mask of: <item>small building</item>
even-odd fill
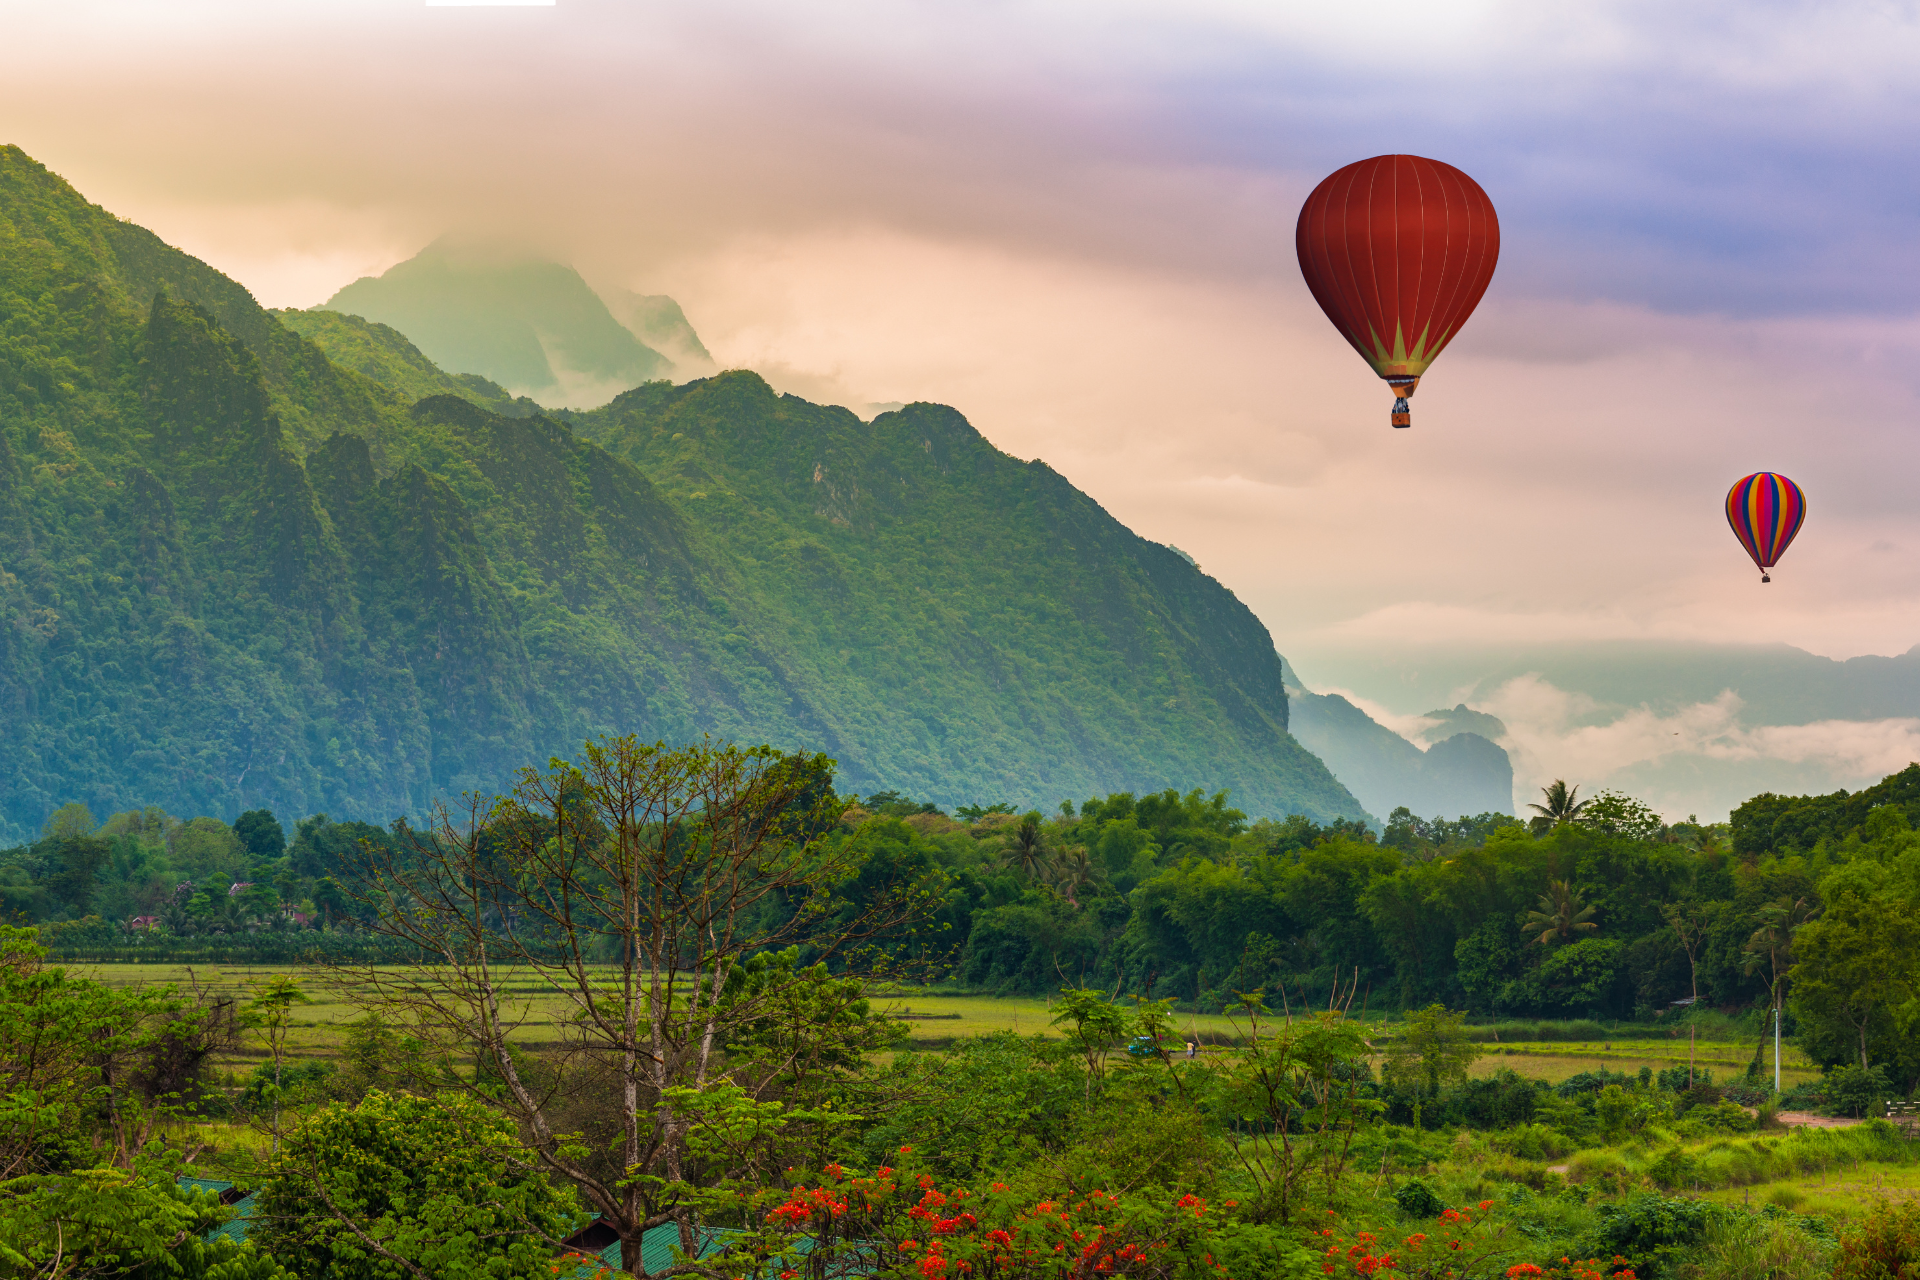
[[[230,1181],[211,1179],[182,1177],[178,1179],[179,1185],[199,1190],[215,1192],[222,1204],[235,1210],[234,1217],[207,1234],[206,1238],[210,1240],[223,1236],[233,1239],[237,1243],[243,1243],[247,1237],[249,1222],[256,1207],[256,1194],[242,1190]]]

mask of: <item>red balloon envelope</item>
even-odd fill
[[[1407,401],[1422,375],[1475,308],[1491,280],[1500,248],[1497,216],[1487,194],[1465,173],[1445,163],[1411,155],[1385,155],[1348,165],[1323,180],[1307,198],[1296,227],[1296,248],[1305,282],[1330,320],[1396,393],[1392,426],[1410,426]]]
[[[1781,475],[1763,472],[1745,477],[1733,486],[1726,499],[1726,514],[1733,532],[1761,570],[1763,582],[1771,582],[1767,571],[1776,564],[1796,535],[1804,520],[1806,508],[1803,491],[1793,481]]]

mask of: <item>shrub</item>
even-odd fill
[[[1678,1065],[1660,1071],[1656,1077],[1658,1088],[1678,1093],[1685,1092],[1692,1086],[1703,1085],[1710,1085],[1712,1081],[1712,1071],[1695,1067],[1691,1071],[1691,1085],[1689,1081],[1690,1069],[1684,1065]]]
[[[1636,1181],[1622,1158],[1610,1150],[1589,1150],[1576,1153],[1569,1162],[1567,1177],[1570,1182],[1581,1185],[1591,1185],[1607,1194],[1615,1193]]]
[[[1500,1133],[1489,1135],[1488,1142],[1497,1149],[1527,1160],[1542,1160],[1558,1158],[1574,1149],[1563,1133],[1542,1124],[1532,1123],[1519,1125]]]
[[[1833,1070],[1827,1077],[1827,1091],[1831,1107],[1845,1115],[1863,1118],[1878,1109],[1878,1105],[1889,1093],[1889,1084],[1881,1066],[1868,1067],[1846,1066]]]
[[[1752,1132],[1756,1126],[1755,1118],[1747,1113],[1745,1109],[1731,1102],[1719,1102],[1709,1105],[1690,1108],[1684,1118],[1675,1125],[1676,1131],[1683,1137],[1695,1139],[1717,1134],[1734,1134]]]
[[[1634,1082],[1634,1077],[1628,1073],[1612,1071],[1603,1067],[1592,1071],[1577,1073],[1555,1087],[1555,1093],[1564,1098],[1571,1098],[1585,1094],[1596,1094],[1611,1086],[1630,1088]]]
[[[1395,1202],[1404,1213],[1417,1218],[1434,1218],[1447,1210],[1448,1204],[1420,1179],[1410,1179],[1394,1192]]]
[[[549,1240],[581,1225],[572,1188],[554,1189],[541,1174],[529,1173],[512,1124],[458,1094],[429,1099],[390,1096],[375,1090],[356,1108],[332,1107],[313,1116],[288,1134],[259,1194],[259,1211],[252,1234],[266,1253],[300,1275],[325,1275],[335,1280],[383,1280],[403,1272],[369,1250],[362,1232],[375,1231],[388,1251],[407,1259],[413,1270],[444,1278],[489,1276],[496,1280],[542,1280],[551,1273]]]
[[[1542,1082],[1521,1077],[1509,1068],[1503,1068],[1491,1076],[1472,1080],[1447,1091],[1440,1102],[1429,1106],[1425,1114],[1443,1124],[1462,1125],[1478,1129],[1499,1129],[1533,1120],[1536,1114],[1538,1097],[1548,1087]]]
[[[282,1100],[301,1098],[320,1091],[337,1069],[334,1063],[319,1061],[284,1063],[279,1072]],[[270,1062],[257,1063],[244,1082],[241,1095],[247,1107],[263,1111],[269,1104],[267,1100],[275,1081],[275,1066]]]
[[[1835,1280],[1902,1280],[1920,1273],[1920,1207],[1911,1202],[1893,1205],[1883,1200],[1876,1204],[1860,1226],[1842,1234],[1831,1274]]]
[[[1644,1193],[1618,1205],[1601,1205],[1598,1210],[1601,1221],[1594,1248],[1584,1251],[1603,1256],[1619,1255],[1627,1260],[1641,1280],[1659,1280],[1676,1275],[1676,1265],[1683,1254],[1702,1239],[1713,1211],[1702,1202]]]
[[[1685,1186],[1697,1180],[1699,1172],[1695,1157],[1677,1145],[1664,1150],[1646,1166],[1646,1176],[1662,1189],[1673,1189]]]

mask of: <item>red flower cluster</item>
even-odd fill
[[[787,1226],[798,1226],[816,1215],[831,1218],[846,1214],[848,1207],[846,1198],[834,1198],[832,1189],[824,1186],[811,1189],[800,1185],[792,1189],[786,1202],[769,1212],[768,1221]]]
[[[1007,1184],[995,1183],[980,1196],[961,1186],[943,1190],[926,1174],[913,1177],[914,1195],[885,1167],[873,1179],[853,1176],[840,1166],[829,1166],[819,1186],[796,1185],[767,1215],[767,1225],[777,1233],[815,1235],[814,1249],[832,1248],[837,1240],[864,1251],[891,1239],[902,1260],[925,1280],[1166,1280],[1207,1273],[1215,1280],[1230,1280],[1203,1247],[1206,1237],[1196,1223],[1209,1212],[1206,1200],[1189,1194],[1173,1204],[1143,1196],[1127,1200],[1101,1189],[1074,1197],[1019,1203],[1006,1198]],[[775,1239],[758,1245],[763,1257],[783,1249]]]
[[[1636,1274],[1623,1256],[1615,1255],[1610,1263],[1595,1259],[1574,1260],[1563,1256],[1559,1266],[1542,1267],[1529,1263],[1517,1265],[1505,1273],[1511,1280],[1519,1280],[1523,1277],[1539,1277],[1543,1280],[1637,1280]]]
[[[1337,1215],[1329,1211],[1333,1224],[1316,1233],[1327,1243],[1321,1255],[1321,1271],[1328,1275],[1374,1276],[1392,1272],[1408,1277],[1453,1277],[1482,1260],[1490,1242],[1477,1232],[1486,1224],[1494,1202],[1486,1199],[1473,1206],[1445,1210],[1438,1219],[1438,1237],[1420,1231],[1403,1237],[1398,1251],[1387,1248],[1375,1233],[1361,1232],[1349,1238],[1339,1229]],[[1435,1255],[1432,1261],[1427,1260],[1430,1251]]]

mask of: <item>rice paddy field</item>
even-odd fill
[[[1686,1040],[1672,1041],[1648,1041],[1520,1043],[1482,1046],[1485,1053],[1470,1070],[1474,1076],[1489,1076],[1508,1068],[1523,1076],[1559,1083],[1577,1074],[1603,1069],[1634,1074],[1643,1066],[1657,1072],[1690,1062]],[[1693,1065],[1711,1071],[1716,1082],[1744,1073],[1752,1057],[1754,1042],[1712,1042],[1701,1040],[1695,1046]],[[1819,1077],[1821,1072],[1796,1048],[1787,1044],[1782,1051],[1781,1085],[1784,1089]],[[1772,1052],[1770,1043],[1763,1053],[1763,1069],[1771,1078]]]
[[[323,980],[295,966],[111,965],[71,964],[68,968],[111,985],[173,984],[244,1000],[255,985],[282,973],[295,976],[313,1003],[296,1007],[288,1051],[297,1060],[328,1060],[339,1054],[347,1025],[364,1014],[347,993],[328,987]],[[1020,1034],[1048,1033],[1055,1011],[1045,998],[966,996],[916,990],[875,994],[873,1008],[908,1022],[908,1050],[938,1050],[966,1037],[1008,1029]],[[519,1038],[532,1045],[546,1039],[557,1015],[564,1014],[569,1001],[540,976],[529,973],[523,980],[508,979],[507,993],[519,1002],[524,1022]],[[1205,1042],[1222,1044],[1244,1033],[1245,1027],[1224,1016],[1182,1014],[1178,1030]],[[222,1068],[245,1070],[268,1054],[263,1044],[244,1043],[218,1060]]]
[[[1767,1205],[1838,1222],[1859,1218],[1876,1199],[1920,1199],[1920,1142],[1900,1138],[1883,1124],[1840,1129],[1807,1128],[1689,1141],[1652,1130],[1624,1143],[1538,1159],[1520,1159],[1502,1134],[1460,1134],[1430,1174],[1444,1181],[1516,1181],[1542,1189],[1573,1182],[1608,1195],[1627,1185],[1660,1185],[1674,1192],[1757,1208]],[[1656,1072],[1689,1062],[1688,1041],[1636,1027],[1542,1024],[1499,1028],[1500,1039],[1484,1041],[1472,1074],[1485,1077],[1505,1069],[1553,1082],[1598,1069],[1636,1074],[1643,1066]],[[114,985],[173,983],[244,1001],[254,985],[284,973],[297,977],[313,1003],[296,1007],[289,1048],[293,1063],[338,1059],[349,1024],[363,1014],[349,996],[308,971],[281,966],[74,965],[75,970]],[[964,1037],[1001,1030],[1048,1034],[1054,1011],[1044,998],[994,997],[913,990],[877,994],[874,1007],[907,1021],[911,1039],[902,1052],[937,1051]],[[266,1155],[270,1139],[263,1124],[185,1120],[169,1127],[171,1140],[200,1150],[199,1163],[214,1169],[244,1169]],[[529,1046],[547,1040],[567,1001],[536,974],[509,985],[526,1021],[518,1034]],[[1755,1039],[1722,1034],[1693,1044],[1692,1062],[1722,1080],[1744,1072],[1756,1049]],[[1229,1053],[1246,1026],[1221,1015],[1180,1015],[1178,1030],[1200,1041],[1209,1055]],[[240,1045],[217,1060],[215,1069],[243,1077],[268,1056],[260,1038],[243,1033]],[[1797,1049],[1785,1049],[1782,1083],[1789,1087],[1820,1073]],[[1592,1031],[1601,1039],[1558,1038]],[[1771,1069],[1771,1044],[1762,1060]]]
[[[243,999],[254,985],[282,973],[296,976],[314,1003],[297,1007],[289,1049],[296,1060],[326,1060],[338,1056],[347,1024],[363,1015],[349,996],[294,966],[209,966],[126,964],[71,967],[112,985],[176,983]],[[1046,998],[951,995],[926,989],[876,993],[873,1007],[909,1023],[908,1050],[938,1050],[966,1037],[997,1031],[1050,1034],[1055,1011]],[[1585,1040],[1550,1039],[1486,1043],[1472,1074],[1485,1077],[1504,1069],[1556,1083],[1581,1073],[1603,1069],[1634,1074],[1644,1066],[1656,1071],[1689,1063],[1688,1040],[1682,1037]],[[522,981],[509,981],[508,993],[520,1002],[525,1022],[519,1038],[532,1045],[548,1038],[556,1016],[564,1013],[568,1001],[539,976],[529,972]],[[1693,1062],[1721,1079],[1744,1071],[1754,1055],[1755,1040],[1701,1039],[1692,1047]],[[1177,1028],[1214,1052],[1244,1035],[1247,1024],[1221,1015],[1180,1014]],[[1820,1075],[1797,1048],[1784,1048],[1782,1082],[1785,1088]],[[264,1045],[244,1042],[219,1065],[243,1071],[267,1055]],[[1770,1044],[1762,1061],[1770,1073],[1772,1062]]]

